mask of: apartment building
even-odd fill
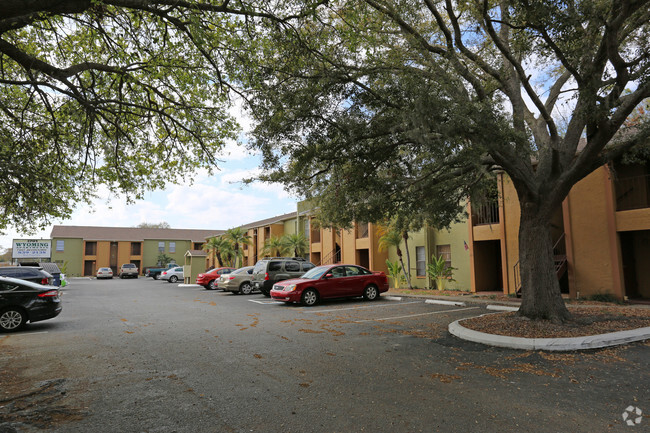
[[[134,263],[142,273],[148,267],[157,266],[158,255],[165,254],[178,263],[183,264],[185,251],[202,249],[206,238],[224,233],[219,230],[172,229],[152,228],[72,226],[54,225],[50,237],[52,241],[52,261],[67,268],[67,274],[73,276],[94,276],[98,267],[110,267],[116,276],[121,265],[125,263]]]
[[[650,230],[650,164],[615,164],[600,167],[575,185],[553,216],[550,235],[553,241],[557,275],[563,293],[572,298],[607,295],[620,299],[650,299]],[[470,208],[469,243],[471,254],[470,273],[472,290],[477,292],[499,290],[506,294],[514,294],[521,288],[519,276],[518,257],[519,204],[515,189],[507,175],[498,174],[498,197],[492,202]]]

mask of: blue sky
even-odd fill
[[[245,186],[239,181],[257,172],[261,157],[257,155],[252,155],[242,146],[231,143],[225,147],[220,159],[224,161],[211,177],[204,171],[197,173],[194,179],[194,184],[168,185],[166,189],[148,193],[145,199],[127,206],[123,198],[111,196],[104,190],[97,191],[101,197],[90,206],[84,205],[76,209],[70,219],[55,222],[54,224],[100,226],[112,226],[133,227],[143,222],[154,223],[165,221],[175,228],[225,229],[295,211],[297,199],[286,192],[281,185],[274,185],[259,183]],[[5,235],[0,236],[0,247],[7,248],[12,247],[12,239],[32,239],[49,238],[52,225],[44,230],[31,235],[14,228],[5,229]]]

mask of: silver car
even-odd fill
[[[246,267],[243,267],[236,270],[229,274],[222,275],[218,284],[218,288],[225,291],[229,291],[234,293],[247,295],[252,293],[253,289],[252,282],[251,283],[254,266],[250,266]]]
[[[160,279],[168,281],[170,283],[175,283],[184,278],[183,273],[183,267],[175,267],[162,272],[160,275]]]

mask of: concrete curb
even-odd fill
[[[463,306],[461,307],[467,306],[465,302],[456,301],[452,301],[433,299],[428,299],[424,301],[427,304],[452,305],[450,306]]]
[[[487,305],[486,309],[490,310],[499,311],[507,311],[511,312],[518,311],[519,307],[508,306],[502,305]]]
[[[383,299],[394,301],[401,301],[404,299],[400,296],[382,296]]]
[[[533,338],[513,337],[484,333],[463,327],[460,322],[468,319],[460,319],[450,324],[448,330],[452,335],[465,340],[498,347],[526,350],[570,351],[594,349],[619,345],[650,339],[650,327],[636,329],[596,335],[566,338]]]

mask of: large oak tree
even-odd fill
[[[519,243],[523,300],[519,314],[561,322],[569,318],[554,270],[549,220],[574,184],[598,167],[620,157],[625,152],[639,151],[648,138],[648,124],[641,122],[626,129],[626,119],[650,94],[650,8],[647,0],[534,1],[338,0],[318,8],[312,17],[293,21],[291,26],[271,24],[257,29],[259,37],[270,38],[270,43],[249,45],[248,57],[238,56],[249,65],[240,79],[250,87],[249,107],[257,122],[253,145],[265,154],[264,179],[282,182],[289,188],[319,202],[322,220],[344,225],[354,220],[375,221],[410,214],[439,227],[448,224],[461,213],[463,200],[476,197],[491,180],[491,171],[504,170],[513,181],[521,206]]]

